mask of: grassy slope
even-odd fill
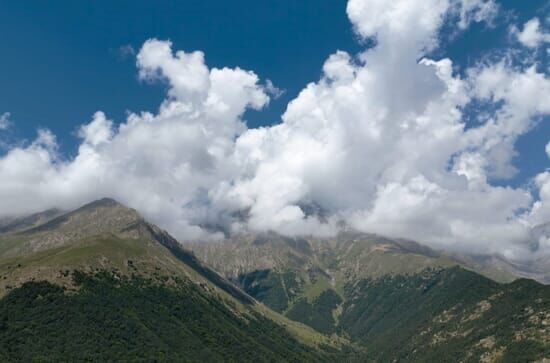
[[[523,350],[535,358],[548,354],[550,315],[548,289],[538,284],[521,280],[511,285],[501,285],[473,273],[451,267],[455,262],[443,256],[435,256],[414,246],[391,244],[384,240],[359,240],[349,239],[328,244],[321,241],[306,243],[302,240],[249,241],[244,247],[223,249],[222,258],[214,252],[209,255],[210,260],[224,261],[225,275],[238,277],[238,281],[252,295],[289,316],[332,336],[328,338],[301,324],[289,320],[263,306],[251,304],[223,279],[203,265],[190,254],[178,249],[177,242],[158,230],[140,227],[137,239],[135,230],[125,228],[123,233],[107,233],[64,241],[59,235],[49,236],[51,230],[71,234],[76,227],[78,237],[88,227],[82,218],[72,216],[71,224],[64,221],[52,223],[28,235],[18,234],[0,238],[0,287],[19,285],[24,281],[45,279],[70,287],[76,296],[82,292],[71,283],[67,270],[76,269],[94,271],[109,267],[122,276],[138,275],[158,282],[168,280],[165,288],[172,289],[174,278],[183,279],[191,287],[200,286],[204,294],[236,314],[250,317],[265,317],[283,327],[303,344],[312,347],[348,347],[347,342],[340,337],[350,337],[368,349],[369,357],[378,361],[404,360],[409,361],[438,361],[436,357],[446,357],[449,361],[497,358],[513,361]],[[46,248],[31,252],[34,245],[28,241],[40,241],[37,235],[54,242]],[[446,267],[446,270],[424,270],[434,266]],[[133,216],[113,216],[127,222]]]
[[[23,231],[37,226],[47,222],[63,214],[62,210],[55,209],[52,209],[30,215],[12,219],[4,220],[5,221],[0,220],[0,233],[9,233]]]
[[[64,272],[77,269],[87,271],[108,267],[116,269],[126,274],[137,273],[148,275],[160,272],[167,274],[176,274],[180,276],[198,275],[175,259],[164,249],[144,241],[118,238],[116,235],[104,234],[87,238],[62,246],[25,255],[0,259],[0,291],[5,292],[7,287],[17,286],[26,281],[44,279],[66,285],[70,280]]]

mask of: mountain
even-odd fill
[[[109,199],[101,199],[68,213],[45,213],[14,225],[0,235],[0,361],[184,361],[404,362],[535,362],[550,357],[550,287],[527,279],[517,279],[489,263],[464,256],[447,255],[410,241],[348,231],[330,239],[291,238],[272,233],[240,235],[216,243],[201,241],[182,245],[163,230],[143,219],[137,212]]]
[[[550,287],[525,279],[516,279],[504,271],[481,265],[477,271],[474,262],[437,252],[411,241],[390,239],[361,233],[345,232],[333,239],[291,238],[272,233],[238,236],[219,243],[189,243],[185,246],[194,251],[199,258],[219,271],[249,294],[289,318],[304,323],[325,334],[347,338],[366,349],[368,359],[381,362],[402,361],[410,362],[466,361],[519,361],[522,356],[528,361],[550,356]],[[499,278],[500,283],[481,275],[479,272]]]
[[[278,312],[284,313],[300,298],[314,299],[325,290],[331,289],[343,296],[345,286],[360,279],[382,277],[387,275],[408,274],[418,273],[429,267],[450,267],[458,265],[475,270],[502,282],[511,282],[515,277],[505,271],[477,265],[463,257],[462,259],[436,251],[412,241],[397,239],[391,239],[375,235],[348,231],[339,233],[335,238],[326,238],[322,239],[298,237],[286,237],[273,232],[235,236],[225,241],[205,243],[185,243],[186,248],[192,250],[200,259],[253,296]]]
[[[45,211],[21,217],[0,219],[0,233],[5,233],[16,232],[31,228],[46,222],[64,213],[62,210],[56,209],[50,209]]]
[[[338,324],[338,329],[353,340],[363,342],[371,358],[381,362],[392,361],[507,362],[532,362],[550,357],[550,287],[530,280],[520,279],[508,284],[500,284],[473,272],[457,267],[443,269],[427,269],[421,273],[408,276],[401,275],[361,280],[346,290],[346,301],[341,308],[342,312]]]
[[[32,222],[21,228],[13,228],[0,236],[0,359],[4,361],[205,361],[334,361],[349,347],[343,339],[330,339],[305,326],[286,319],[262,305],[202,263],[191,253],[182,248],[169,234],[144,220],[137,212],[109,199],[101,199],[66,214],[52,215],[44,223]]]
[[[467,266],[473,270],[480,272],[492,278],[495,278],[500,281],[510,281],[510,276],[512,279],[523,278],[532,279],[540,282],[544,284],[550,284],[550,254],[543,255],[531,260],[523,261],[511,261],[498,255],[465,255],[453,254],[452,258],[462,265]]]

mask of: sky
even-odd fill
[[[251,127],[278,123],[286,105],[307,83],[319,80],[322,65],[328,55],[340,48],[356,53],[360,48],[345,12],[346,1],[292,1],[268,0],[264,1],[242,0],[233,3],[221,1],[157,1],[76,2],[55,0],[47,3],[37,2],[3,1],[0,5],[0,38],[4,47],[0,77],[0,110],[10,111],[22,137],[33,138],[37,127],[47,127],[55,133],[61,146],[68,152],[75,151],[78,141],[73,136],[79,125],[89,120],[92,114],[100,108],[117,122],[123,122],[127,111],[156,111],[163,98],[165,87],[161,84],[152,85],[139,82],[135,65],[135,54],[146,40],[152,38],[171,40],[175,49],[200,50],[206,53],[206,63],[211,67],[237,67],[253,70],[264,80],[269,79],[285,90],[284,94],[260,112],[249,112],[245,117]],[[41,100],[30,107],[28,99]]]
[[[4,46],[0,62],[0,200],[0,216],[30,213],[53,207],[69,209],[102,196],[112,197],[134,208],[181,239],[213,239],[233,232],[274,230],[289,235],[333,235],[344,225],[363,231],[415,239],[437,248],[498,254],[511,259],[531,259],[550,254],[550,236],[532,228],[550,221],[550,86],[549,74],[550,8],[549,1],[429,0],[423,2],[368,0],[331,1],[241,0],[233,2],[210,1],[26,2],[7,1],[0,3],[0,38]]]

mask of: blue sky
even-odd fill
[[[211,226],[234,232],[246,230],[275,230],[285,234],[335,234],[342,222],[359,230],[391,236],[413,238],[439,248],[468,249],[524,259],[533,252],[530,227],[550,220],[550,81],[549,76],[550,2],[546,0],[424,0],[419,2],[367,0],[112,1],[95,2],[55,1],[3,1],[0,5],[0,118],[0,207],[0,217],[12,213],[22,214],[53,207],[71,208],[95,198],[115,197],[181,238],[218,238]],[[543,236],[535,249],[550,252],[550,236]],[[284,93],[275,98],[265,86],[269,80]],[[9,111],[9,128],[1,124]]]
[[[37,126],[48,127],[60,137],[62,144],[71,147],[75,142],[70,134],[81,124],[88,121],[96,110],[101,109],[116,121],[124,121],[126,110],[156,110],[164,95],[163,87],[138,82],[134,54],[121,55],[119,48],[130,45],[136,52],[148,38],[170,39],[176,49],[205,51],[207,64],[212,67],[235,66],[254,71],[263,79],[269,79],[287,92],[262,112],[251,112],[246,117],[251,127],[277,122],[289,101],[308,83],[319,79],[322,65],[328,55],[338,49],[356,52],[359,48],[345,12],[346,1],[288,1],[272,0],[262,1],[242,0],[234,2],[189,0],[191,1],[147,1],[83,2],[61,1],[27,3],[16,1],[3,2],[0,6],[0,38],[6,49],[2,56],[0,76],[0,110],[9,110],[21,131],[30,136]]]
[[[136,52],[148,38],[170,39],[176,49],[205,51],[207,64],[212,67],[235,66],[255,71],[262,79],[268,79],[286,92],[261,112],[249,111],[245,117],[250,127],[277,123],[287,104],[308,83],[319,79],[322,65],[328,55],[339,49],[356,54],[361,48],[358,38],[354,35],[345,11],[346,1],[342,0],[267,0],[259,2],[254,0],[222,1],[146,1],[80,2],[55,0],[47,2],[3,1],[0,5],[0,40],[4,46],[0,63],[0,112],[9,112],[16,127],[11,131],[19,137],[33,139],[37,128],[46,127],[56,133],[63,153],[74,154],[78,141],[73,135],[79,125],[89,120],[95,111],[101,110],[118,123],[125,120],[126,111],[156,110],[164,95],[163,85],[152,85],[138,81],[134,55],[120,50],[128,45]],[[521,24],[533,17],[544,15],[548,8],[547,2],[542,0],[518,1],[498,1],[507,11],[496,20],[494,29],[477,23],[437,51],[435,55],[450,56],[458,67],[464,69],[478,61],[480,57],[507,45],[507,28],[510,18]],[[542,166],[550,167],[547,157],[542,151],[550,133],[550,123],[542,122],[533,131],[519,139],[517,147],[520,152],[515,162],[520,171],[517,177],[504,182],[514,185],[523,183],[538,172]]]

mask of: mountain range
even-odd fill
[[[520,276],[528,275],[544,282],[550,272],[543,268],[527,270],[524,266],[513,266],[497,257],[448,254],[433,250],[415,242],[347,231],[333,238],[287,237],[272,232],[232,236],[221,242],[194,241],[182,244],[160,228],[148,222],[135,211],[111,199],[102,199],[67,213],[55,210],[0,221],[0,360],[5,361],[260,361],[495,362],[538,361],[550,358],[550,286]]]

